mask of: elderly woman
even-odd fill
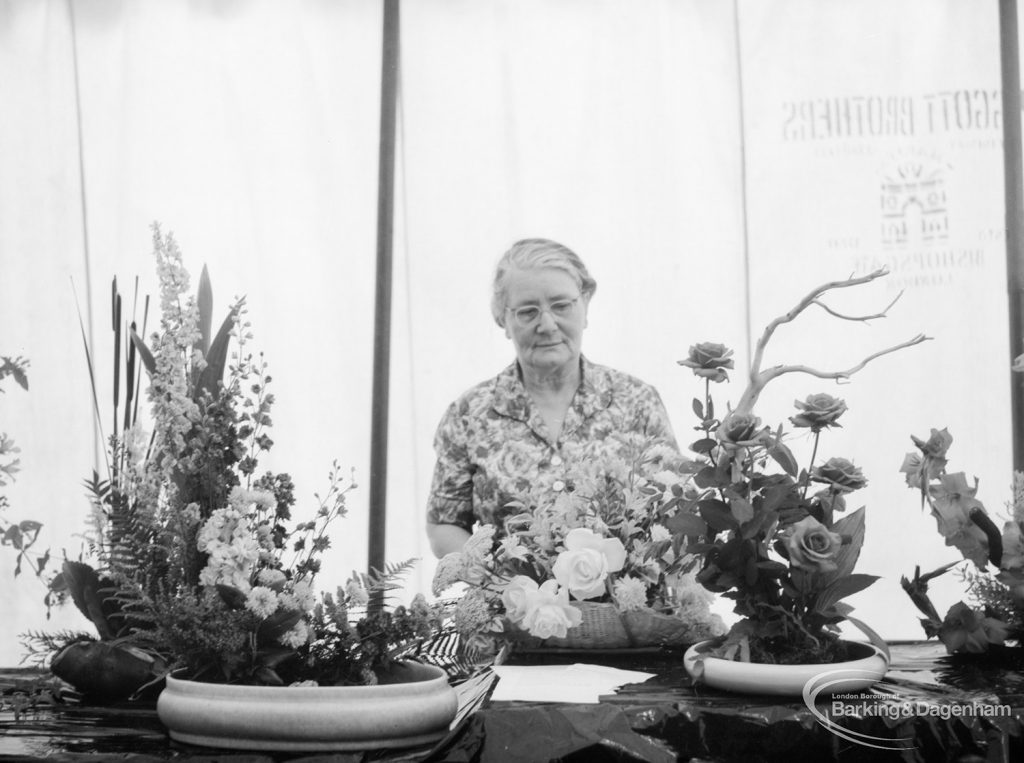
[[[462,547],[476,522],[501,525],[502,517],[515,512],[506,508],[509,501],[534,486],[558,488],[575,464],[610,453],[623,442],[615,433],[637,434],[677,447],[661,397],[653,387],[624,373],[590,362],[581,353],[582,337],[596,284],[581,259],[564,245],[543,238],[518,241],[503,255],[496,269],[492,302],[492,315],[515,347],[516,360],[496,377],[474,386],[451,404],[440,423],[435,440],[437,459],[429,501],[427,530],[433,552],[439,557]]]

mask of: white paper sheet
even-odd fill
[[[640,683],[650,678],[655,674],[579,663],[570,665],[532,666],[497,666],[492,669],[500,679],[490,699],[497,701],[534,701],[593,704],[599,702],[599,697],[613,692],[616,688],[629,683]]]

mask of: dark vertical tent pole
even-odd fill
[[[1024,260],[1024,201],[1022,159],[1020,64],[1017,5],[1016,0],[999,0],[1002,95],[1006,239],[1010,332],[1010,357],[1014,358],[1024,352]],[[1024,374],[1011,373],[1011,420],[1014,470],[1024,470]]]
[[[387,461],[388,457],[388,411],[389,405],[392,265],[395,152],[399,51],[399,0],[384,0],[380,122],[375,310],[369,501],[369,527],[368,564],[371,569],[383,570],[385,566]]]

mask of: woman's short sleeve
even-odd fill
[[[428,504],[427,521],[431,524],[453,524],[471,531],[475,520],[473,505],[473,465],[469,458],[465,414],[459,410],[459,406],[453,402],[442,419],[435,434],[434,445],[437,457]]]

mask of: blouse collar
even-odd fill
[[[574,411],[581,421],[609,406],[612,400],[612,382],[607,370],[590,362],[582,355],[580,361],[581,372],[580,384],[570,406],[570,413],[565,424],[569,424]],[[493,392],[493,408],[498,414],[525,422],[531,422],[531,416],[535,413],[532,401],[520,377],[518,361],[514,361],[499,374],[495,381]]]

